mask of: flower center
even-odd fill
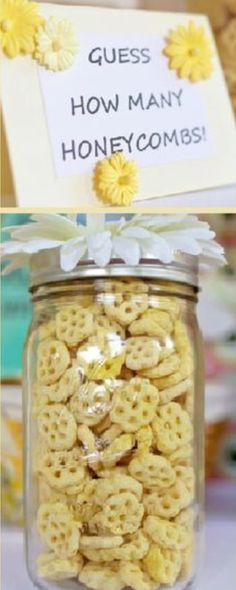
[[[198,57],[196,56],[200,55],[200,49],[198,47],[194,47],[190,49],[189,52],[189,56],[192,57]]]
[[[130,184],[130,178],[128,174],[124,175],[121,175],[119,178],[118,182],[120,186],[126,186]]]
[[[9,19],[5,19],[1,21],[1,28],[2,32],[7,32],[11,29],[12,25],[12,21]]]
[[[58,51],[62,48],[61,47],[59,39],[56,39],[52,41],[52,47],[53,51],[57,52]]]

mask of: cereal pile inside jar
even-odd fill
[[[174,586],[177,581],[189,581],[193,573],[194,547],[194,511],[193,504],[195,493],[193,462],[193,429],[194,363],[192,346],[183,317],[183,302],[181,298],[149,293],[147,282],[136,279],[106,280],[104,292],[94,297],[82,296],[58,307],[53,320],[41,325],[38,331],[37,374],[33,395],[33,415],[37,425],[37,447],[35,451],[34,468],[38,489],[37,530],[45,549],[37,561],[39,576],[46,579],[63,580],[74,578],[87,587],[96,590],[121,590],[127,586],[135,590],[153,590],[163,585]]]

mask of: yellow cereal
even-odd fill
[[[152,544],[147,555],[144,559],[144,563],[148,573],[150,577],[158,583],[165,584],[174,585],[180,572],[181,568],[181,553],[170,549],[165,549],[156,544]]]
[[[64,343],[57,340],[49,339],[42,341],[39,345],[37,355],[37,375],[38,381],[44,385],[50,385],[56,382],[61,377],[68,367],[70,363],[70,357],[69,352],[67,348]]]
[[[74,417],[63,404],[54,404],[52,405],[46,405],[40,412],[37,420],[39,433],[46,442],[49,448],[49,449],[58,451],[63,450],[68,450],[72,448],[76,441],[77,435],[77,426]]]
[[[169,404],[159,407],[157,414],[157,418],[153,421],[153,428],[157,449],[163,453],[170,454],[180,447],[185,445],[191,441],[193,437],[193,425],[187,412],[181,408],[180,404],[171,401]]]
[[[169,522],[168,520],[155,516],[148,516],[144,522],[144,529],[151,539],[161,547],[174,550],[180,550],[186,548],[188,543],[189,537],[188,533],[185,527],[178,523],[174,522]]]
[[[131,382],[116,390],[113,396],[112,407],[110,414],[112,422],[119,424],[125,432],[135,432],[142,427],[151,423],[154,417],[159,400],[158,390],[146,380],[137,378],[130,381]]]
[[[83,568],[79,576],[79,581],[87,587],[96,590],[122,590],[124,584],[120,577],[118,567],[112,564],[106,563],[99,564],[91,563],[87,563]]]
[[[113,320],[117,321],[122,326],[127,326],[140,316],[148,307],[148,296],[142,293],[138,294],[129,293],[128,291],[123,293],[113,294],[107,294],[106,301],[104,307],[106,315]]]
[[[170,463],[166,458],[159,455],[155,455],[151,453],[143,451],[145,452],[138,453],[131,461],[128,468],[131,476],[135,478],[143,484],[146,488],[153,487],[168,488],[173,484],[176,478],[175,472]]]
[[[92,520],[98,524],[100,524],[115,535],[123,535],[136,532],[140,525],[144,511],[143,505],[139,503],[137,497],[130,492],[122,492],[122,493],[113,495],[108,498],[105,505],[104,505],[100,514],[95,516]]]
[[[128,586],[134,590],[154,590],[154,588],[158,588],[156,585],[154,586],[147,573],[142,570],[140,563],[133,563],[129,561],[122,561],[120,567],[120,575],[122,579],[124,587]]]
[[[93,321],[93,317],[91,313],[87,310],[75,305],[71,305],[64,308],[59,311],[56,316],[56,330],[57,338],[65,342],[68,346],[72,347],[78,344],[93,333],[94,326]]]
[[[74,520],[72,511],[63,503],[58,502],[54,503],[45,503],[40,506],[37,515],[37,527],[41,537],[48,547],[53,550],[56,555],[63,558],[68,557],[73,557],[78,552],[80,534],[78,525]]]
[[[142,336],[129,338],[127,342],[126,353],[126,358],[125,362],[127,367],[132,370],[136,371],[140,371],[154,367],[158,364],[160,357],[160,346],[158,342],[154,339],[149,337],[143,337]]]
[[[78,552],[75,557],[69,558],[59,558],[56,554],[52,553],[45,553],[47,554],[42,554],[37,558],[38,576],[44,578],[59,581],[77,577],[83,566],[83,558]]]

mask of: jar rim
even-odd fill
[[[141,259],[137,265],[132,266],[114,257],[107,266],[103,267],[96,265],[92,259],[81,260],[75,268],[71,271],[67,272],[62,269],[60,263],[60,252],[58,248],[48,250],[43,250],[32,256],[30,264],[30,278],[29,291],[43,285],[80,279],[131,277],[138,278],[168,280],[178,283],[184,283],[198,289],[199,285],[198,279],[199,267],[198,257],[196,256],[176,252],[171,263],[164,263],[159,260],[152,257],[146,257]]]

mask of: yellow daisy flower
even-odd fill
[[[116,153],[98,163],[95,170],[94,179],[94,188],[98,197],[106,203],[111,205],[126,206],[131,204],[139,189],[138,176],[138,169],[137,164],[133,161],[128,161],[122,153]]]
[[[56,17],[50,17],[39,30],[36,36],[36,51],[34,56],[41,65],[53,71],[61,71],[67,69],[73,64],[75,57],[78,52],[78,45],[75,31],[72,24],[66,19],[58,21]]]
[[[5,54],[9,57],[15,57],[21,53],[28,54],[33,52],[35,45],[35,34],[39,26],[42,22],[42,18],[38,15],[38,4],[27,0],[1,0],[0,5],[0,43]]]
[[[206,36],[204,28],[196,26],[194,22],[190,21],[188,27],[180,26],[174,31],[170,32],[167,45],[164,50],[164,54],[169,57],[169,65],[170,69],[175,69],[180,78],[188,78],[193,82],[197,82],[204,79],[208,79],[211,75],[213,71],[213,65],[212,61],[213,53],[211,47],[210,41]]]

